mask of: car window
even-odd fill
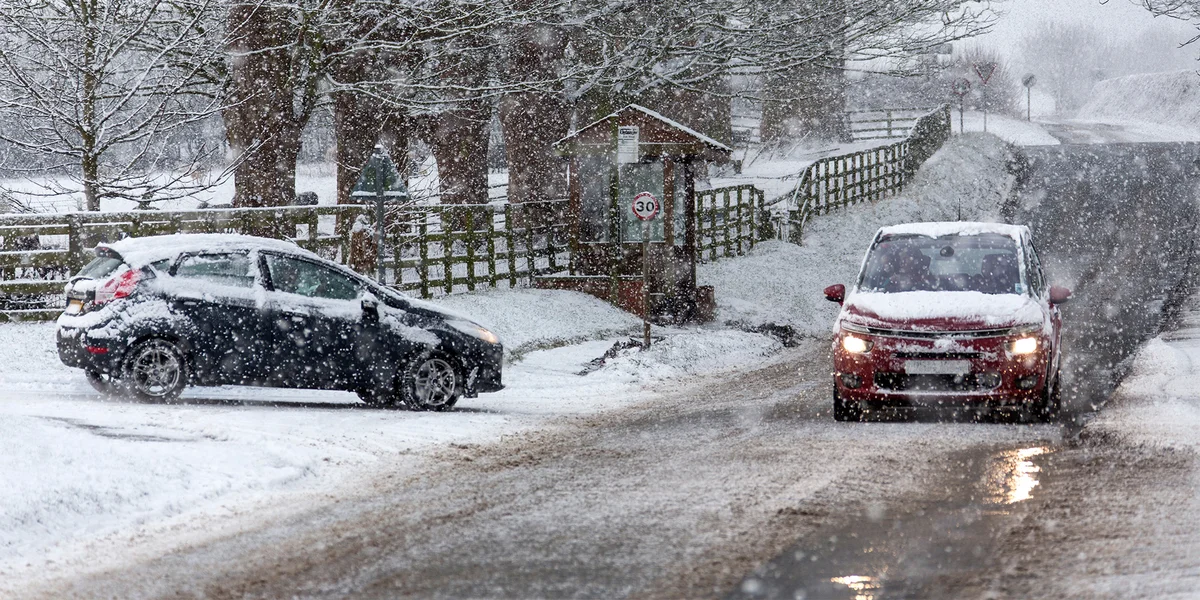
[[[188,255],[183,257],[176,268],[174,276],[178,278],[203,280],[221,285],[250,288],[254,285],[256,272],[252,261],[246,253],[216,253]]]
[[[266,254],[266,260],[272,286],[275,290],[310,297],[340,300],[355,300],[360,296],[363,289],[362,284],[354,278],[319,264],[305,260],[270,254]]]
[[[1045,287],[1044,274],[1035,248],[1031,242],[1028,246],[1029,261],[1027,269],[1027,276],[1031,289],[1032,294],[1036,297],[1042,297]]]
[[[883,237],[874,244],[868,254],[859,286],[860,291],[891,293],[915,291],[976,291],[991,294],[1022,294],[1025,290],[1020,271],[1016,242],[1011,238],[997,234],[947,236],[936,238],[918,235],[896,235]]]
[[[88,263],[78,274],[77,276],[92,279],[98,279],[106,276],[114,272],[122,263],[121,259],[107,256],[98,256]]]

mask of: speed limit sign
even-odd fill
[[[658,199],[650,192],[640,192],[633,198],[632,207],[633,214],[640,220],[645,221],[653,220],[657,216],[660,211],[660,204]]]

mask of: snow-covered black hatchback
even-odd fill
[[[447,411],[462,397],[501,389],[502,345],[494,334],[470,319],[393,291],[286,241],[235,235],[184,234],[129,239],[96,247],[96,257],[66,285],[67,304],[57,323],[58,352],[63,364],[83,369],[92,385],[103,392],[126,393],[145,400],[172,400],[188,385],[243,385],[354,391],[367,404]]]

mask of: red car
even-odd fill
[[[1059,383],[1061,318],[1058,306],[1071,297],[1068,289],[1047,285],[1028,227],[988,223],[953,222],[904,224],[879,229],[868,251],[857,283],[848,295],[843,284],[825,288],[825,298],[843,305],[834,327],[834,416],[838,421],[861,420],[867,410],[949,407],[975,409],[1008,409],[1049,420],[1060,410]]]

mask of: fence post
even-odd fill
[[[473,207],[466,210],[466,216],[465,220],[466,228],[466,235],[465,239],[466,249],[467,283],[468,291],[475,291],[475,246],[477,239],[475,233],[476,226],[475,221],[475,215],[476,209]]]
[[[496,233],[495,222],[497,209],[489,205],[486,212],[487,224],[486,237],[488,259],[487,263],[488,269],[488,278],[490,287],[494,288],[498,287],[497,277],[496,254],[496,246],[495,241]]]
[[[504,207],[505,223],[504,221],[505,241],[510,289],[515,288],[517,284],[517,275],[516,238],[513,226],[514,222],[512,212],[517,209],[510,203]]]
[[[454,276],[453,271],[453,245],[452,232],[454,219],[448,217],[448,212],[453,209],[442,207],[439,211],[442,236],[443,258],[442,256],[443,274],[443,287],[446,294],[452,293]]]
[[[420,280],[420,288],[422,298],[430,298],[429,282],[429,271],[430,267],[429,260],[428,219],[428,213],[420,215],[420,222],[418,227],[419,237],[417,241],[420,264],[418,266],[418,276]]]

